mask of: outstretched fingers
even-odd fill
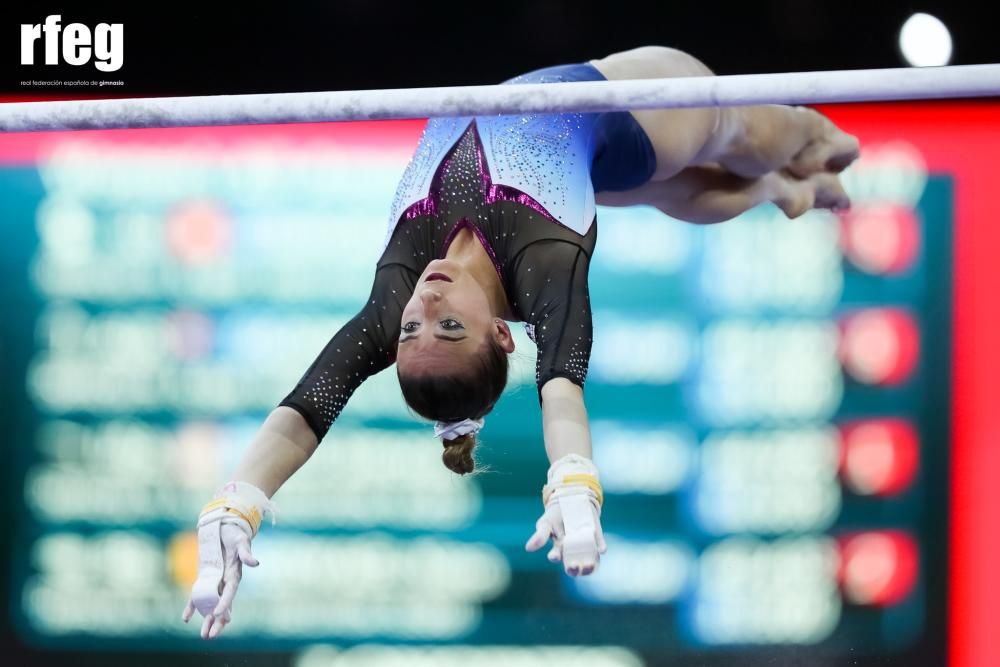
[[[228,608],[219,613],[214,613],[205,616],[201,629],[201,637],[204,639],[213,639],[220,635],[225,626],[231,621],[231,613]]]
[[[548,542],[553,533],[553,528],[549,521],[543,517],[536,522],[536,530],[526,543],[525,546],[526,551],[531,552],[537,551]]]
[[[235,552],[230,551],[226,558],[222,584],[222,588],[218,602],[209,616],[207,616],[202,628],[202,637],[206,639],[213,639],[219,635],[231,620],[232,605],[237,593],[242,576],[242,565],[246,564],[252,567],[259,564],[250,551],[249,539],[244,534],[234,540],[233,545]]]
[[[597,531],[595,526],[591,531],[568,534],[563,545],[563,553],[564,569],[569,576],[587,576],[596,570],[599,563],[601,550],[597,538]]]
[[[206,617],[202,627],[201,636],[204,639],[213,639],[219,636],[226,625],[229,621],[229,617],[210,615]]]
[[[232,577],[227,575],[222,593],[219,602],[213,611],[212,614],[218,617],[230,616],[232,604],[239,586],[240,576]]]
[[[195,611],[194,601],[190,598],[182,614],[182,620],[184,623],[188,623]]]
[[[598,552],[601,556],[607,552],[607,545],[603,531],[603,528],[599,520],[596,523],[596,529],[595,533]]]
[[[238,589],[242,576],[241,564],[242,556],[238,557],[240,558],[235,557],[231,560],[227,560],[223,578],[223,588],[221,592],[219,602],[211,613],[218,618],[223,618],[227,623],[230,619],[232,604]],[[239,553],[239,547],[236,552]]]
[[[215,622],[216,618],[214,615],[210,614],[204,617],[200,631],[200,635],[202,639],[209,639],[209,633],[211,629]]]
[[[213,625],[209,633],[208,639],[213,639],[220,635],[226,625],[229,621],[224,617],[216,617],[216,621]]]
[[[249,538],[244,538],[236,543],[237,553],[240,561],[245,565],[252,567],[256,567],[259,565],[259,561],[252,555]]]

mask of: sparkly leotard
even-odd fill
[[[378,262],[372,291],[361,311],[336,333],[282,404],[300,412],[321,440],[352,394],[365,379],[393,364],[403,310],[428,262],[443,257],[459,229],[470,227],[490,255],[517,320],[522,321],[537,346],[536,382],[539,389],[552,378],[565,377],[582,387],[585,381],[592,341],[592,324],[587,278],[597,234],[593,216],[583,224],[567,225],[550,213],[547,206],[524,190],[553,194],[536,168],[531,172],[532,186],[520,188],[494,182],[482,136],[491,119],[470,119],[434,169],[427,195],[398,212],[399,193],[382,257]],[[648,179],[655,167],[651,144],[629,113],[612,114],[561,114],[556,125],[543,118],[542,126],[572,128],[582,136],[569,137],[569,145],[584,146],[589,162],[575,168],[573,159],[551,157],[566,173],[559,183],[586,182],[591,201],[595,190],[632,188]],[[540,70],[549,81],[560,68],[576,73],[565,80],[579,80],[581,67],[590,71],[591,78],[604,78],[587,64]],[[427,134],[436,135],[431,121],[408,171],[411,175],[422,151],[427,154]],[[588,199],[579,187],[560,193],[559,200]],[[414,179],[404,177],[399,191],[412,191]],[[615,162],[626,166],[630,174],[609,168]],[[524,145],[526,154],[537,154],[538,145]],[[525,140],[543,140],[536,128]],[[573,168],[586,169],[582,180]],[[531,80],[529,74],[512,82]],[[522,117],[529,126],[534,117]],[[607,178],[596,178],[603,171]]]

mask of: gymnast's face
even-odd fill
[[[485,290],[460,263],[446,259],[431,261],[418,281],[411,298],[404,308],[396,360],[401,372],[408,374],[421,374],[426,372],[459,373],[467,371],[476,361],[485,343],[491,336],[508,352],[513,351],[513,343],[508,326],[501,318],[493,316]]]

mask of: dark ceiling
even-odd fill
[[[985,19],[978,8],[954,2],[835,2],[831,0],[762,0],[739,3],[618,0],[545,0],[506,2],[388,2],[373,0],[287,2],[115,3],[51,3],[43,0],[0,9],[2,94],[40,93],[19,83],[24,80],[110,76],[124,82],[115,94],[194,94],[293,91],[490,83],[545,65],[583,60],[641,44],[665,44],[696,54],[720,74],[903,66],[897,46],[897,33],[904,19],[917,10],[932,13],[949,25],[955,40],[954,64],[1000,61],[1000,44],[994,22]],[[102,75],[90,66],[20,66],[18,51],[19,23],[40,23],[49,13],[62,13],[64,23],[122,22],[125,27],[125,65],[113,75]]]

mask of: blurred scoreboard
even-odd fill
[[[816,211],[791,222],[768,205],[718,227],[689,226],[647,208],[598,209],[599,243],[590,275],[596,338],[586,394],[606,499],[603,520],[610,548],[596,576],[574,580],[523,546],[538,515],[546,466],[534,377],[534,347],[520,330],[509,389],[487,423],[479,456],[488,473],[457,478],[440,465],[438,441],[406,411],[391,371],[361,387],[312,460],[278,493],[279,525],[264,528],[253,546],[262,566],[246,573],[235,604],[234,622],[210,650],[283,651],[297,667],[360,664],[443,664],[706,665],[807,658],[818,664],[944,665],[948,625],[954,178],[929,168],[919,140],[884,129],[845,178],[856,206],[844,217]],[[168,651],[207,661],[196,629],[178,622],[196,567],[195,519],[201,505],[231,472],[259,423],[367,295],[395,184],[422,129],[420,122],[24,135],[0,142],[2,387],[9,501],[17,519],[7,538],[9,604],[18,636],[39,650]]]

